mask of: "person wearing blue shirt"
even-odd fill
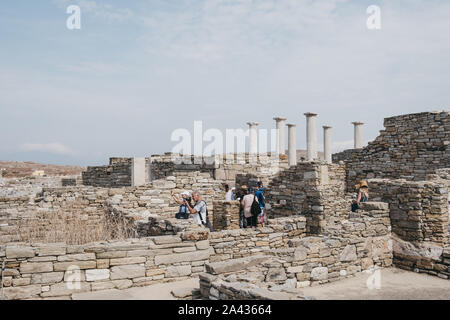
[[[264,227],[265,217],[265,196],[264,194],[265,190],[263,185],[261,181],[260,181],[257,183],[258,189],[255,195],[256,195],[257,198],[261,209],[261,213],[259,217],[260,217],[260,221],[263,227]]]

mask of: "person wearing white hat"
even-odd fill
[[[191,197],[189,192],[185,191],[181,193],[181,200],[172,190],[172,196],[175,202],[176,202],[180,205],[178,213],[174,216],[178,219],[189,219],[190,215],[189,210],[186,205],[186,202],[190,203],[191,201]]]

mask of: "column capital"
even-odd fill
[[[357,125],[364,125],[364,123],[362,122],[352,122],[352,124],[356,126]]]
[[[289,127],[296,127],[296,124],[285,124]]]
[[[330,129],[333,127],[329,126],[323,126],[323,129]]]
[[[317,116],[317,114],[308,112],[303,114],[307,117],[313,117]]]
[[[283,121],[287,120],[287,118],[278,117],[274,117],[273,120],[278,121],[276,122]]]
[[[247,122],[247,125],[252,126],[257,126],[260,124],[257,122]]]

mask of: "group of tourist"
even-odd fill
[[[239,224],[241,228],[257,228],[258,218],[263,227],[266,220],[265,190],[262,182],[257,182],[257,188],[249,187],[245,185],[241,186],[237,193],[235,188],[232,188],[230,196],[226,196],[226,200],[230,199],[232,200],[236,200],[240,202],[240,215]]]
[[[230,201],[236,200],[240,202],[240,216],[239,223],[241,228],[256,228],[258,220],[258,218],[263,226],[266,220],[265,209],[265,190],[262,182],[257,182],[257,189],[252,187],[248,188],[244,185],[237,192],[235,187],[230,189],[228,185],[225,185],[225,192],[226,190],[225,200]],[[207,227],[212,231],[212,227],[209,221],[207,206],[206,202],[202,199],[201,195],[198,191],[194,191],[191,196],[189,192],[185,191],[181,193],[181,199],[172,191],[172,196],[175,202],[179,204],[179,212],[174,216],[178,219],[188,219],[192,217],[197,224]],[[191,204],[193,200],[195,204]]]
[[[240,214],[239,223],[241,228],[256,228],[259,219],[262,226],[264,226],[266,219],[265,188],[260,180],[256,189],[252,187],[248,187],[243,184],[237,192],[235,187],[230,189],[228,185],[225,185],[225,200],[230,201],[236,200],[240,202]],[[179,203],[179,212],[174,216],[178,219],[189,219],[191,216],[195,222],[208,228],[212,231],[212,227],[208,215],[207,205],[198,191],[193,191],[192,196],[186,191],[181,194],[181,199],[172,191],[172,196],[175,202]],[[362,181],[355,186],[355,192],[352,199],[351,210],[354,212],[358,210],[360,203],[368,202],[369,198],[369,190],[367,181]],[[194,204],[191,203],[193,199]]]

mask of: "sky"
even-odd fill
[[[353,147],[353,121],[364,121],[364,139],[366,143],[375,139],[383,128],[383,118],[408,113],[450,109],[450,1],[446,0],[314,0],[143,0],[139,1],[69,0],[3,0],[0,4],[0,160],[17,161],[34,161],[59,164],[86,165],[106,164],[109,157],[147,156],[171,151],[177,143],[170,140],[172,132],[180,127],[193,131],[194,121],[202,120],[204,129],[248,129],[246,122],[257,121],[261,129],[275,128],[274,117],[286,117],[288,123],[297,124],[297,147],[304,150],[306,144],[306,127],[305,112],[317,113],[319,151],[323,140],[322,124],[332,126],[333,152]],[[78,5],[81,10],[81,29],[69,30],[66,25],[68,5]],[[366,23],[370,15],[366,11],[371,4],[381,8],[381,30],[368,30]]]

